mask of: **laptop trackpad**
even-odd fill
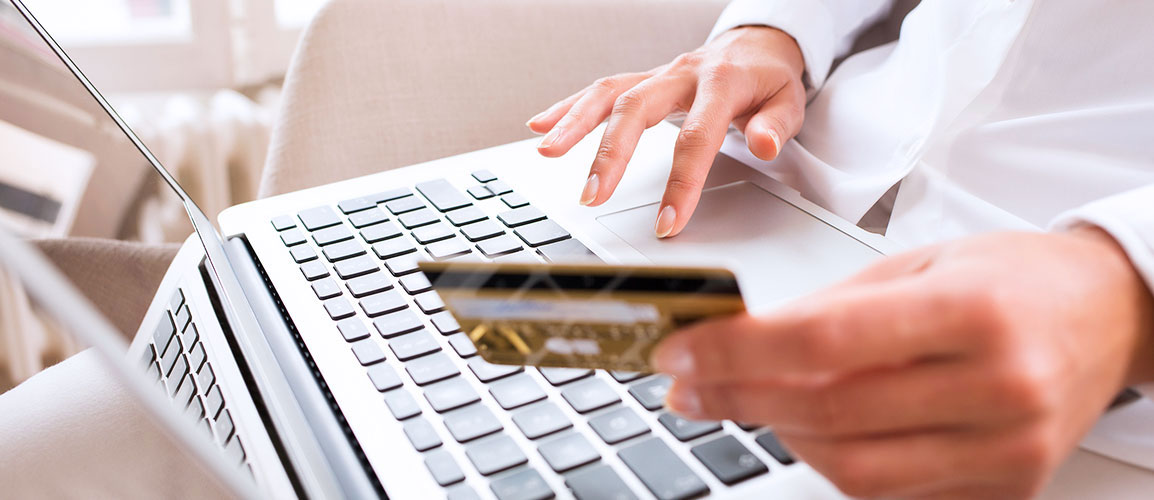
[[[656,264],[720,266],[728,267],[737,274],[748,308],[762,309],[822,288],[849,276],[882,256],[876,250],[752,183],[743,181],[705,190],[692,219],[682,233],[672,239],[658,240],[653,233],[658,207],[656,203],[601,216],[596,220]]]

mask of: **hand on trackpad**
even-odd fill
[[[747,304],[752,308],[768,307],[819,289],[851,275],[883,255],[865,244],[747,180],[704,190],[693,218],[679,235],[670,239],[658,239],[653,235],[653,222],[657,216],[658,204],[645,205],[597,217],[600,223],[655,263],[722,266],[730,268],[738,276]]]

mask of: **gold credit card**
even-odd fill
[[[484,359],[492,363],[557,367],[592,368],[645,372],[653,371],[649,364],[649,354],[661,339],[682,326],[707,318],[734,314],[746,310],[735,277],[729,270],[719,268],[634,266],[585,264],[481,263],[421,262],[419,266]]]

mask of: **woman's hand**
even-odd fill
[[[1035,494],[1123,386],[1154,379],[1154,299],[1113,239],[1096,228],[1060,234],[1006,233],[974,237],[885,259],[846,282],[773,313],[757,317],[746,315],[695,325],[668,338],[655,352],[655,367],[677,378],[667,399],[671,408],[693,419],[733,419],[770,425],[788,447],[850,496],[1022,498]]]
[[[767,27],[743,27],[726,32],[704,47],[682,55],[670,63],[647,72],[616,75],[601,79],[529,120],[528,125],[534,132],[546,134],[538,147],[541,154],[551,157],[561,156],[608,117],[608,124],[580,200],[583,205],[598,205],[609,199],[621,178],[642,132],[674,112],[689,111],[675,146],[673,163],[656,225],[657,237],[674,236],[683,229],[696,207],[704,181],[732,121],[744,130],[752,154],[769,161],[778,155],[783,144],[801,129],[805,104],[805,91],[802,81],[804,62],[798,44],[786,33]]]

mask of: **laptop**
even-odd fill
[[[195,233],[182,244],[126,353],[117,352],[110,328],[90,328],[82,339],[97,346],[152,413],[223,484],[242,497],[521,499],[553,498],[839,497],[837,490],[783,447],[770,429],[742,423],[688,421],[668,411],[662,401],[671,381],[667,375],[493,365],[483,361],[417,265],[420,260],[647,263],[727,266],[737,274],[749,309],[763,310],[835,282],[895,249],[887,240],[840,219],[767,176],[724,155],[717,156],[693,221],[675,239],[657,240],[652,229],[678,129],[665,122],[647,131],[613,199],[598,208],[581,207],[576,201],[601,131],[597,130],[560,161],[541,158],[528,140],[233,206],[211,222],[19,0],[11,1],[186,205]],[[24,280],[40,296],[77,297],[61,280]],[[31,274],[33,256],[8,243],[0,256]],[[74,316],[63,324],[82,326]]]

